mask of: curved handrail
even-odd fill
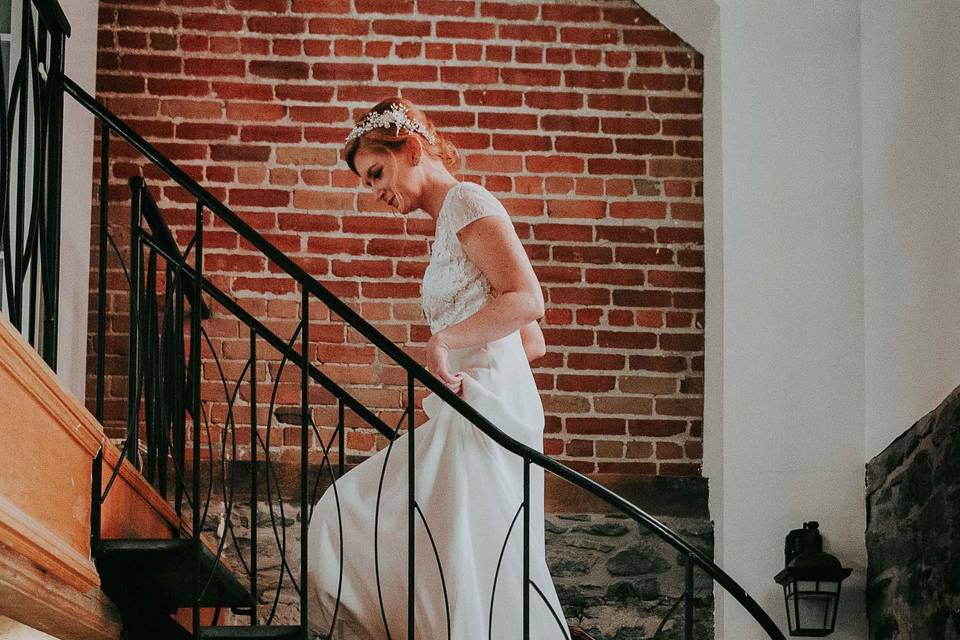
[[[735,598],[773,640],[785,640],[784,635],[768,615],[744,589],[716,564],[658,520],[627,500],[591,479],[556,460],[508,436],[331,292],[173,163],[68,77],[63,76],[64,89],[191,194],[291,277],[307,292],[312,293],[344,320],[399,364],[413,377],[466,418],[501,447],[589,492],[645,527],[675,549],[683,553]],[[203,279],[203,287],[222,303],[230,304],[229,297],[217,291]],[[313,367],[300,353],[289,353],[291,361],[309,369]],[[234,304],[244,317],[261,326],[251,315]]]

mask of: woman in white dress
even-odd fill
[[[543,315],[544,303],[540,286],[504,206],[481,185],[457,181],[450,172],[460,161],[456,150],[409,100],[395,98],[378,103],[352,130],[345,152],[347,163],[380,200],[405,216],[421,209],[437,223],[430,261],[423,278],[421,304],[432,333],[423,353],[424,366],[499,429],[537,451],[541,451],[545,415],[528,361],[542,356],[546,347],[537,322]],[[523,461],[498,445],[433,392],[422,401],[428,420],[415,428],[415,494],[420,513],[415,513],[415,640],[509,640],[522,638],[523,602]],[[338,638],[365,640],[407,640],[407,433],[345,474],[315,504],[309,525],[308,614],[312,631]],[[530,639],[567,640],[570,635],[544,556],[543,470],[530,465]]]

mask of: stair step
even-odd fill
[[[94,559],[101,578],[101,588],[121,609],[128,607],[142,608],[145,603],[155,610],[165,612],[193,606],[194,573],[197,559],[197,546],[192,538],[174,539],[102,539]],[[255,601],[249,591],[232,572],[221,563],[215,561],[215,555],[202,543],[200,547],[201,576],[204,583],[214,573],[200,601],[200,607],[252,607]]]
[[[175,620],[168,615],[156,613],[155,611],[136,611],[124,611],[124,633],[125,637],[138,640],[192,640],[192,635]]]
[[[201,627],[197,637],[214,639],[219,638],[243,640],[257,640],[261,639],[278,640],[305,640],[305,635],[302,627],[298,625],[291,626],[277,625],[261,625],[257,626],[227,626]]]

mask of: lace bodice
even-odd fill
[[[456,233],[473,220],[490,215],[501,216],[510,222],[510,216],[500,201],[482,186],[471,182],[462,182],[449,189],[437,218],[435,236],[431,251],[431,258],[424,275],[421,290],[421,304],[423,313],[430,326],[431,332],[435,333],[470,316],[481,308],[490,296],[495,293],[486,277],[466,255]]]

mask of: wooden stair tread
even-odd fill
[[[304,640],[305,635],[301,625],[267,625],[251,626],[226,626],[204,627],[200,628],[199,638],[219,638],[243,640],[256,640],[260,639],[271,640]]]
[[[171,612],[178,608],[192,607],[193,603],[193,578],[197,560],[197,546],[192,538],[171,539],[101,539],[95,560],[100,576],[102,590],[122,608],[126,606],[142,606],[147,602],[154,610]],[[209,583],[200,601],[200,607],[252,607],[255,601],[249,591],[233,572],[216,560],[215,556],[206,545],[200,544],[202,584]]]

